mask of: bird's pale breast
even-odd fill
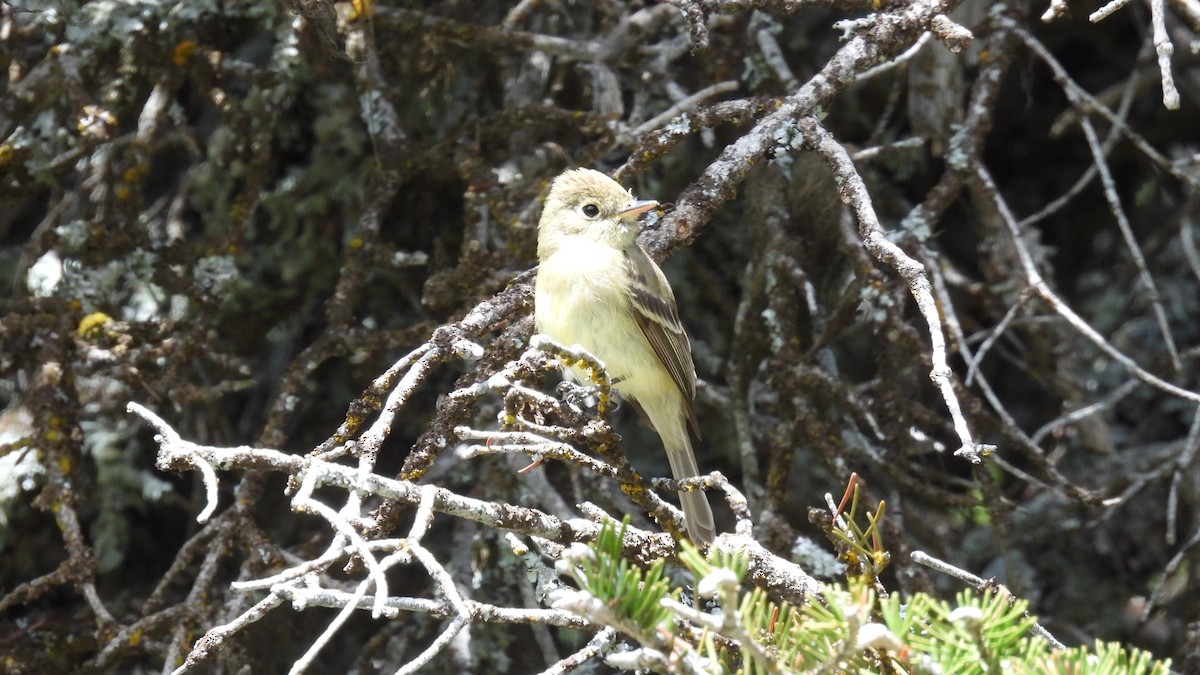
[[[575,250],[569,245],[540,262],[535,292],[535,320],[538,331],[567,346],[581,345],[604,363],[611,378],[618,381],[617,390],[626,398],[643,400],[645,391],[671,391],[676,389],[666,370],[658,360],[630,313],[628,295],[629,281],[626,275],[622,251],[582,241]],[[572,372],[576,380],[587,383],[583,373]],[[547,287],[561,289],[557,294],[544,292]]]

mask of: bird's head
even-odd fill
[[[595,170],[581,168],[567,171],[557,177],[551,187],[539,224],[539,255],[542,255],[562,237],[577,236],[589,237],[598,243],[624,249],[635,241],[638,231],[637,216],[657,206],[658,202],[651,200],[638,200],[611,178]]]

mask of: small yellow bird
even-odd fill
[[[658,206],[654,200],[639,201],[608,176],[590,169],[574,169],[559,175],[553,183],[539,223],[538,254],[540,264],[535,285],[535,330],[567,346],[578,344],[596,356],[605,366],[614,386],[625,400],[634,404],[662,439],[675,480],[698,476],[699,472],[687,427],[700,436],[693,405],[697,381],[688,339],[680,321],[674,295],[662,271],[636,242],[638,215]],[[714,517],[704,492],[679,492],[690,538],[699,543],[710,543],[715,535]],[[582,373],[573,373],[577,381],[584,381]]]

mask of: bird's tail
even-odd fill
[[[686,492],[680,491],[679,496],[689,535],[697,544],[709,544],[715,539],[715,527],[713,514],[705,492],[701,491]],[[672,471],[674,479],[678,480],[699,476],[699,470],[686,428],[681,419],[672,433],[661,434]]]

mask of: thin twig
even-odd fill
[[[953,577],[971,585],[981,592],[1006,587],[996,583],[994,579],[984,579],[949,563],[931,556],[920,551],[913,551],[910,556],[913,561],[920,564]],[[1033,633],[1044,639],[1056,650],[1065,650],[1066,646],[1054,636],[1039,623],[1035,621],[1029,630]],[[1015,600],[1016,596],[1006,589],[1011,600]],[[1028,611],[1025,616],[1029,616]]]
[[[976,178],[984,188],[984,192],[992,199],[997,212],[1001,216],[1016,250],[1029,287],[1035,293],[1082,335],[1119,363],[1138,379],[1171,395],[1200,403],[1200,393],[1187,390],[1168,382],[1144,369],[1133,359],[1113,346],[1052,291],[1038,269],[1023,241],[1022,235],[1012,214],[999,192],[987,169],[982,164],[976,163],[974,169]]]
[[[912,258],[886,237],[873,207],[870,195],[849,154],[815,118],[808,117],[801,120],[797,127],[805,134],[805,143],[820,155],[831,168],[844,198],[854,210],[858,219],[860,235],[867,250],[879,260],[893,268],[905,281],[927,325],[931,348],[930,359],[933,366],[930,377],[945,402],[961,445],[954,454],[979,464],[982,456],[994,450],[995,446],[978,443],[974,440],[951,382],[952,372],[946,359],[946,341],[941,319],[924,266]]]

